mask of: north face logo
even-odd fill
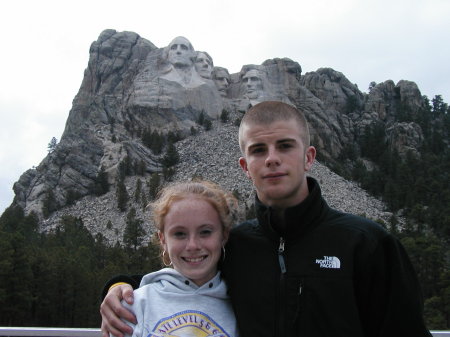
[[[316,263],[319,264],[320,268],[325,268],[340,269],[341,262],[340,262],[339,258],[338,258],[334,256],[324,256],[324,259],[316,259]]]

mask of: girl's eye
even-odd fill
[[[213,230],[206,229],[204,231],[203,229],[200,233],[201,236],[207,236],[211,235],[212,231]]]
[[[181,232],[176,232],[173,234],[175,238],[180,239],[185,238],[186,234],[187,233]]]

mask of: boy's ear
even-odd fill
[[[252,179],[248,170],[247,162],[246,161],[245,157],[240,157],[239,160],[239,164],[242,169],[245,173],[249,179]]]
[[[313,146],[309,146],[306,151],[305,154],[305,171],[309,171],[311,168],[314,162],[316,155],[316,150]]]

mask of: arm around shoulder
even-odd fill
[[[144,275],[117,275],[108,281],[107,281],[102,290],[101,295],[101,300],[103,301],[106,295],[111,287],[118,283],[123,283],[131,285],[132,289],[137,289],[143,276]]]

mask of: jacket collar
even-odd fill
[[[260,225],[269,236],[277,240],[281,236],[289,241],[301,236],[304,233],[316,225],[317,221],[324,213],[328,206],[322,197],[320,187],[316,180],[308,176],[307,178],[309,193],[305,200],[304,200],[299,204],[285,210],[285,225],[283,229],[275,222],[273,215],[274,213],[273,208],[266,206],[260,202],[257,196],[255,198],[255,206],[257,218]]]

